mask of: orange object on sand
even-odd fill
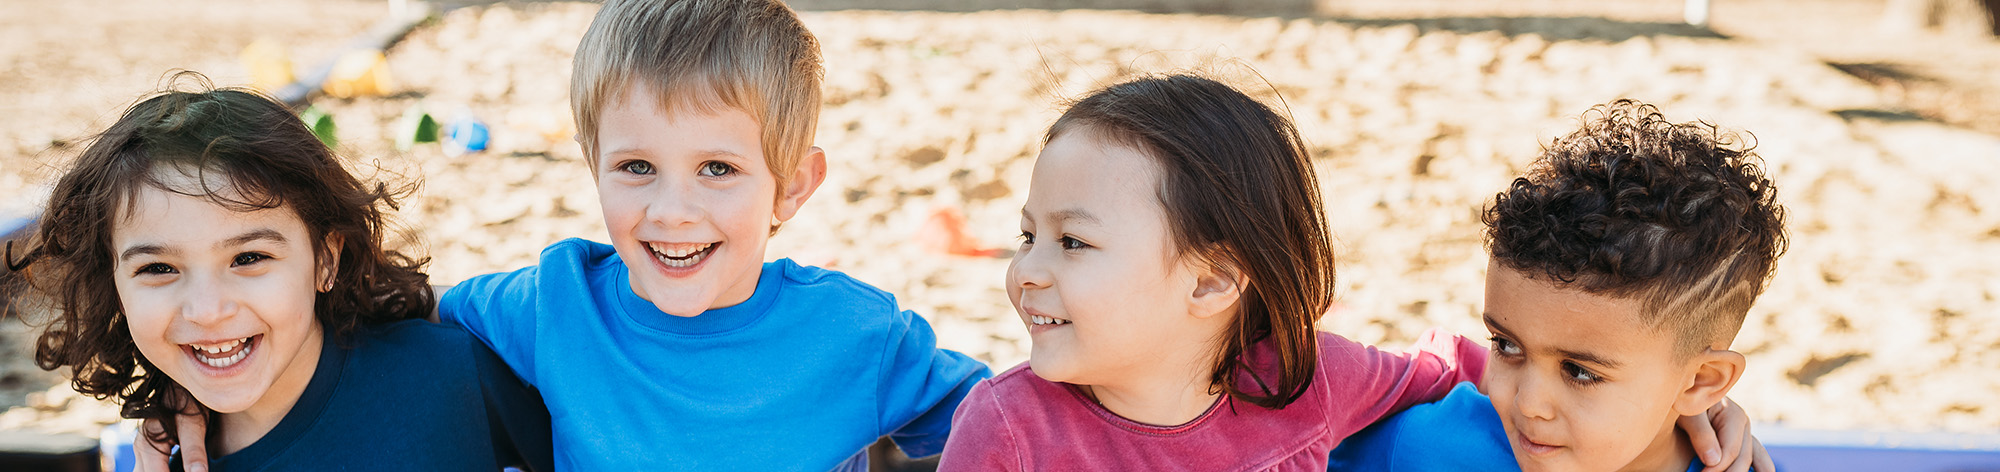
[[[1001,249],[981,248],[979,242],[968,234],[965,217],[955,208],[947,206],[935,208],[917,230],[912,239],[919,247],[927,252],[970,257],[1002,257],[1006,254]]]

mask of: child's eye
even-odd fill
[[[619,164],[617,167],[619,170],[637,175],[649,175],[654,173],[653,167],[649,162],[643,161],[629,161]]]
[[[271,259],[271,256],[265,254],[252,252],[246,252],[235,256],[232,261],[232,266],[244,266],[254,264],[266,260]]]
[[[1024,246],[1032,245],[1034,240],[1034,236],[1032,232],[1022,231],[1018,237],[1021,241],[1021,244]]]
[[[1073,237],[1067,236],[1062,236],[1059,241],[1064,249],[1069,250],[1080,249],[1090,247],[1089,245]]]
[[[1494,352],[1507,357],[1516,357],[1522,354],[1520,347],[1509,340],[1499,336],[1490,337],[1492,348]]]
[[[154,274],[173,274],[178,272],[172,266],[162,263],[152,263],[141,266],[134,272],[134,276]]]
[[[1562,368],[1565,375],[1570,382],[1582,385],[1589,385],[1604,381],[1602,377],[1573,362],[1566,361],[1562,363]]]
[[[719,177],[728,175],[737,171],[734,167],[726,163],[715,161],[710,161],[703,164],[702,168],[698,171],[698,175],[710,177]]]

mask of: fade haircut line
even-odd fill
[[[1783,209],[1776,201],[1776,189],[1762,171],[1760,158],[1735,142],[1737,137],[1706,123],[1671,123],[1653,106],[1627,99],[1596,106],[1582,115],[1582,128],[1549,144],[1523,177],[1517,178],[1482,214],[1490,256],[1506,267],[1569,289],[1641,301],[1642,323],[1676,333],[1678,355],[1690,355],[1714,343],[1732,340],[1786,247]]]
[[[581,145],[593,172],[597,168],[599,117],[632,86],[645,87],[661,100],[662,110],[711,112],[734,107],[759,122],[763,154],[782,191],[813,141],[820,106],[822,69],[818,43],[791,9],[775,0],[609,0],[598,13],[576,49],[571,88],[571,103]]]

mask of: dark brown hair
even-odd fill
[[[1212,369],[1211,384],[1233,397],[1268,408],[1283,408],[1304,394],[1316,372],[1318,347],[1315,321],[1331,306],[1335,284],[1333,253],[1314,172],[1301,138],[1288,118],[1245,94],[1213,80],[1185,74],[1142,78],[1106,87],[1071,105],[1048,131],[1046,141],[1071,132],[1087,132],[1155,158],[1163,171],[1159,194],[1177,254],[1233,270],[1244,277],[1240,311],[1224,335],[1222,351]],[[1275,378],[1267,379],[1263,367],[1251,368],[1242,358],[1253,345],[1269,341],[1276,352]],[[1254,391],[1236,380],[1246,377],[1254,384]]]
[[[113,281],[114,255],[111,245],[114,217],[145,187],[200,197],[236,211],[287,207],[306,224],[319,262],[336,264],[333,289],[316,295],[315,318],[335,340],[363,325],[426,317],[435,301],[426,275],[419,270],[426,261],[383,249],[384,206],[393,206],[396,193],[383,184],[368,185],[356,179],[292,112],[271,99],[248,90],[211,89],[200,75],[181,71],[172,80],[193,79],[204,91],[164,91],[138,102],[91,142],[57,181],[37,232],[30,237],[23,276],[56,314],[37,341],[36,363],[44,369],[72,368],[74,390],[97,398],[120,397],[123,417],[159,420],[167,428],[159,443],[173,443],[175,406],[186,406],[178,385],[139,353],[134,343]],[[195,192],[156,180],[154,171],[164,165],[195,171],[203,184]],[[326,261],[328,235],[338,235],[339,261]]]
[[[1487,245],[1495,261],[1508,268],[1587,292],[1642,301],[1643,323],[1674,329],[1681,355],[1733,337],[1785,248],[1784,210],[1776,201],[1776,190],[1760,168],[1761,159],[1710,123],[1668,123],[1655,106],[1621,99],[1584,112],[1580,129],[1549,144],[1525,176],[1516,179],[1484,212]]]

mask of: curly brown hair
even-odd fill
[[[1317,182],[1303,141],[1289,118],[1226,84],[1189,74],[1140,78],[1106,87],[1071,105],[1050,129],[1044,142],[1082,128],[1156,158],[1163,174],[1158,197],[1165,209],[1176,253],[1216,266],[1233,267],[1248,278],[1236,318],[1224,334],[1222,350],[1211,370],[1211,385],[1236,398],[1276,410],[1296,401],[1310,386],[1319,360],[1316,321],[1332,304],[1335,286],[1334,256]],[[1241,359],[1256,343],[1270,342],[1276,354],[1275,379]],[[1246,377],[1255,385],[1238,385],[1237,379]]]
[[[288,207],[306,224],[320,261],[332,253],[327,241],[340,242],[333,290],[316,295],[315,318],[337,340],[362,325],[423,318],[431,311],[435,297],[421,268],[427,260],[384,249],[385,212],[408,187],[393,192],[387,184],[364,184],[345,169],[332,150],[318,140],[298,117],[278,102],[250,90],[213,89],[198,73],[180,72],[171,81],[194,80],[203,91],[164,91],[138,102],[91,142],[57,181],[36,233],[29,238],[22,275],[55,315],[37,340],[36,364],[46,370],[70,367],[75,391],[98,398],[119,397],[124,418],[157,419],[167,429],[154,440],[167,445],[175,439],[175,406],[191,407],[177,384],[154,367],[135,347],[113,280],[112,222],[119,208],[146,187],[196,196],[238,211]],[[205,184],[199,193],[155,180],[154,169],[164,166],[201,170]]]
[[[1760,159],[1734,135],[1705,122],[1671,123],[1654,106],[1627,99],[1593,107],[1582,115],[1582,128],[1549,143],[1524,177],[1517,178],[1483,213],[1487,245],[1494,260],[1507,268],[1584,292],[1640,300],[1645,324],[1674,329],[1680,354],[1690,354],[1715,342],[1732,339],[1786,247],[1783,208],[1777,203],[1775,186],[1763,173]]]

